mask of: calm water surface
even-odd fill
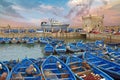
[[[23,59],[25,57],[34,58],[43,57],[44,56],[42,52],[43,48],[43,45],[37,44],[32,45],[24,44],[1,44],[0,47],[0,59],[1,61],[14,59],[18,60],[16,59]]]
[[[43,57],[44,56],[43,51],[44,45],[42,45],[38,43],[37,43],[33,45],[25,44],[0,44],[0,61],[10,60],[14,60],[15,58],[15,60],[20,59],[20,60],[24,58],[25,57],[32,58],[36,58]],[[78,41],[81,39],[66,39],[65,41],[66,43],[69,42]]]

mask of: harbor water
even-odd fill
[[[38,43],[34,43],[36,44],[31,45],[24,43],[20,44],[0,44],[0,61],[4,61],[8,60],[6,61],[13,60],[18,60],[19,59],[20,60],[26,57],[31,58],[35,58],[44,57],[45,56],[43,52],[43,49],[45,45]],[[84,39],[65,39],[65,43],[76,41],[79,41]],[[85,39],[84,41],[86,41]]]
[[[43,45],[37,44],[32,45],[24,44],[1,44],[0,47],[0,60],[3,61],[8,60],[12,60],[16,59],[14,60],[21,59],[22,59],[26,57],[30,58],[34,58],[43,57],[43,55],[42,51]]]

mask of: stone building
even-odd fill
[[[114,30],[116,32],[120,31],[120,25],[115,25],[117,26],[105,26],[105,30]]]
[[[89,32],[94,29],[94,30],[101,31],[99,32],[103,31],[104,28],[103,23],[104,16],[99,16],[90,15],[82,17],[83,24],[82,25],[83,29],[88,32]]]

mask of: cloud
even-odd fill
[[[0,18],[0,25],[4,26],[8,26],[8,24],[12,27],[28,27],[33,25],[35,25],[29,22],[23,22],[25,21],[21,22],[12,20],[3,18]]]
[[[96,4],[95,7],[99,4],[99,6],[101,2],[102,4],[107,5],[109,2],[109,0],[69,0],[69,2],[67,4],[71,9],[68,14],[67,17],[70,17],[74,15],[71,14],[76,14],[74,16],[76,16],[81,15],[81,16],[89,14],[89,12],[91,8],[93,5],[93,3]]]
[[[113,25],[120,25],[120,21],[119,23],[120,17],[120,9],[119,11],[120,5],[120,1],[114,1],[116,2],[111,2],[107,5],[106,5],[92,9],[91,10],[90,14],[95,15],[101,15],[99,16],[104,15],[104,24],[105,26],[110,25],[108,26]]]
[[[21,11],[28,12],[28,11],[34,13],[31,11],[37,12],[38,10],[41,14],[42,13],[46,14],[46,11],[48,13],[52,13],[53,15],[60,16],[60,17],[64,15],[62,13],[64,9],[64,8],[51,5],[45,4],[39,0],[31,0],[33,1],[27,0],[15,0],[14,3],[15,4],[17,4],[12,6],[13,8],[13,9]]]
[[[92,3],[94,0],[69,0],[69,2],[67,4],[71,8],[70,11],[68,13],[67,17],[69,17],[70,18],[72,16],[72,17],[75,17],[81,15],[82,16],[85,15],[89,13],[89,10],[92,4]],[[74,16],[73,16],[74,15]]]
[[[119,4],[114,5],[110,8],[108,9],[118,11],[120,12],[120,1]]]
[[[33,18],[28,21],[31,23],[36,24],[40,24],[41,20],[42,19],[35,19]]]
[[[48,19],[38,19],[32,18],[27,22],[38,25],[40,26],[41,22],[46,21],[48,21]]]
[[[62,11],[63,13],[64,9],[65,8],[52,6],[50,5],[45,5],[43,4],[41,5],[36,9],[43,13],[52,13],[54,15],[59,16],[63,16]]]
[[[12,7],[14,10],[21,11],[25,11],[27,10],[22,7],[17,5],[12,5]]]
[[[22,7],[26,9],[33,9],[37,7],[42,4],[40,0],[15,0],[15,2],[13,3],[17,4],[17,5]]]
[[[0,8],[0,14],[9,16],[13,17],[22,18],[24,17],[22,16],[14,9],[13,9],[12,5],[13,7],[14,4],[10,2],[8,2],[5,0],[0,0],[0,6],[1,10]]]
[[[69,0],[67,4],[70,8],[74,7],[78,5],[84,1],[82,0]]]
[[[105,6],[109,4],[110,2],[110,0],[69,0],[67,4],[70,9],[70,10],[66,16],[65,17],[69,18],[71,20],[72,24],[76,24],[81,25],[82,21],[81,17],[84,16],[91,14],[91,12],[92,8],[96,8],[94,9],[101,7],[101,6]],[[97,13],[97,10],[96,11]]]
[[[110,2],[110,0],[101,0],[104,5],[108,5]]]

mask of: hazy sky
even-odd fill
[[[120,25],[120,0],[0,0],[0,26],[5,25],[11,24],[9,25],[14,26],[27,26],[36,25],[40,25],[41,21],[45,21],[51,18],[53,18],[61,22],[68,23],[75,26],[81,26],[82,22],[82,21],[81,17],[84,16],[91,14],[92,15],[97,15],[101,16],[104,15],[104,25]]]

